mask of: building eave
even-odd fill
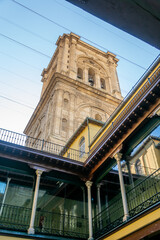
[[[92,142],[91,141],[90,146],[92,146],[96,140],[101,134],[105,129],[113,120],[116,116],[126,104],[132,96],[139,88],[143,83],[149,75],[154,69],[156,66],[160,61],[160,55],[158,55],[154,62],[151,64],[142,76],[127,95],[122,101],[111,115],[109,119],[107,120],[105,124],[99,131],[96,135]]]

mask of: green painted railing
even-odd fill
[[[50,142],[35,138],[28,136],[4,129],[0,128],[0,140],[22,146],[27,147],[38,150],[54,154],[73,160],[83,162],[87,159],[88,155],[87,153],[83,152],[70,148]]]
[[[54,213],[55,212],[39,211],[37,209],[36,214],[34,227],[35,229],[35,233],[51,235],[71,237],[75,237],[79,239],[87,239],[88,237],[88,219],[86,218],[74,216],[73,215]],[[3,229],[13,230],[20,231],[27,231],[29,227],[31,215],[31,209],[22,207],[4,204],[0,204],[0,228]]]
[[[5,229],[17,230],[22,231],[27,231],[27,230],[29,227],[31,213],[31,209],[22,207],[9,205],[5,204],[0,204],[0,228]]]
[[[127,193],[127,198],[129,213],[130,217],[134,216],[135,215],[149,207],[154,204],[160,201],[160,169],[158,169],[148,177],[146,178],[129,191]]]
[[[35,225],[35,229],[37,233],[50,234],[69,237],[74,237],[87,239],[88,237],[88,220],[87,218],[79,217],[73,215],[65,214],[61,214],[53,212],[41,211],[37,211],[36,214]]]
[[[150,207],[159,202],[160,202],[160,169],[156,170],[156,171],[139,183],[133,188],[126,193],[129,212],[129,218],[133,217]],[[111,204],[110,201],[107,208],[106,208],[99,214],[93,218],[93,224],[94,236],[95,238],[114,229],[116,227],[123,223],[123,213],[124,215],[121,196],[119,196],[119,198],[114,201],[114,199],[113,199]]]
[[[93,218],[93,229],[95,239],[98,236],[103,234],[104,233],[109,231],[110,230],[123,222],[123,215],[122,198],[120,197],[118,197],[118,199],[113,200],[111,204],[109,203],[108,207],[106,208],[99,214]]]

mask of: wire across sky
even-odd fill
[[[56,48],[55,44],[59,36],[65,33],[73,32],[81,37],[82,40],[106,52],[109,51],[115,54],[120,59],[117,69],[122,93],[124,97],[156,57],[159,51],[145,43],[125,33],[87,13],[64,0],[49,0],[45,1],[41,0],[9,0],[0,2],[1,13],[0,14],[0,70],[1,74],[0,87],[0,109],[1,113],[0,126],[15,131],[22,132],[32,113],[39,100],[42,85],[40,81],[42,71],[48,64]],[[18,112],[22,114],[20,116]]]

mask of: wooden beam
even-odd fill
[[[122,139],[121,139],[117,142],[116,146],[111,149],[110,150],[110,151],[106,153],[104,157],[100,160],[90,172],[89,177],[88,175],[88,179],[92,179],[93,175],[100,166],[105,162],[108,157],[112,157],[110,156],[113,155],[114,151],[115,153],[117,149],[122,145],[124,141],[140,124],[156,109],[159,104],[160,106],[160,99],[142,116],[144,117],[141,117],[134,125],[133,123],[132,129],[131,129],[124,135]]]

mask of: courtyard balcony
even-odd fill
[[[51,236],[56,236],[75,239],[88,239],[88,227],[87,206],[87,202],[80,202],[62,197],[62,193],[65,186],[61,185],[57,188],[59,192],[61,188],[61,193],[59,196],[55,192],[53,196],[49,194],[49,181],[48,184],[48,188],[46,185],[45,190],[41,187],[40,188],[38,204],[36,211],[34,226],[35,231],[35,235],[43,235],[44,237]],[[92,220],[93,226],[94,239],[98,239],[104,235],[109,233],[118,228],[131,221],[135,218],[146,212],[160,203],[160,169],[158,169],[149,176],[144,177],[142,181],[135,181],[134,186],[128,186],[128,190],[126,193],[129,212],[129,219],[124,220],[124,214],[121,194],[119,193],[108,202],[108,207],[104,208],[100,213],[94,216]],[[8,195],[7,200],[3,201],[4,197],[1,198],[0,211],[0,230],[13,231],[27,234],[30,222],[32,209],[31,207],[23,207],[18,205],[26,204],[31,205],[33,190],[26,186],[27,180],[23,187],[15,184],[10,184],[7,194]],[[96,211],[96,206],[93,202],[92,210],[93,216]],[[14,204],[9,204],[3,203],[13,201],[10,196],[13,196]],[[71,191],[71,187],[67,187],[69,192]],[[73,215],[74,208],[77,210]],[[42,186],[44,181],[42,178]],[[78,193],[80,188],[77,188]],[[21,195],[21,201],[19,198]],[[3,177],[1,173],[1,178]]]
[[[4,129],[0,128],[0,141],[2,141],[24,147],[29,148],[43,152],[44,152],[57,155],[63,157],[70,159],[74,161],[82,162],[83,163],[87,159],[88,155],[88,153],[80,151],[67,147],[50,142],[40,139],[35,138],[11,131]]]
[[[69,237],[81,239],[87,239],[88,235],[88,220],[87,218],[75,216],[67,214],[61,214],[52,212],[44,211],[37,209],[36,213],[35,224],[35,234],[48,235],[58,236],[65,237]],[[29,226],[32,208],[27,208],[16,206],[5,204],[1,204],[0,207],[0,229],[12,231],[27,232]]]
[[[106,234],[121,226],[153,207],[160,203],[160,169],[155,170],[150,176],[146,177],[141,181],[137,181],[138,183],[134,186],[130,186],[130,190],[126,192],[129,215],[128,219],[124,220],[124,214],[121,194],[120,194],[116,196],[108,203],[108,207],[104,209],[103,210],[102,212],[98,214],[93,218],[93,222],[94,238],[97,239],[104,234]]]

